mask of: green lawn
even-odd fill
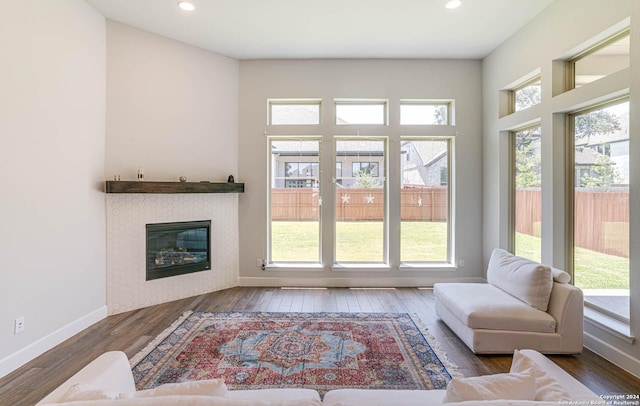
[[[575,276],[574,281],[575,285],[583,289],[629,289],[629,259],[627,258],[605,254],[594,251],[581,248],[577,248],[574,255],[575,269]],[[516,254],[540,262],[540,238],[535,237],[524,234],[517,233],[516,238]]]
[[[575,284],[584,289],[629,289],[629,259],[605,254],[589,250],[578,248],[575,254],[576,269],[575,274]],[[318,224],[313,222],[273,222],[272,227],[272,260],[276,262],[283,261],[302,261],[319,262],[318,236],[319,232]],[[381,222],[338,222],[336,248],[338,261],[362,261],[371,262],[383,260],[383,231]],[[444,261],[446,257],[446,242],[447,230],[446,223],[426,222],[402,222],[401,255],[402,261]],[[518,233],[516,239],[517,254],[540,262],[540,238]]]
[[[352,261],[383,262],[383,224],[379,222],[337,222],[336,227],[337,234],[336,245],[336,258],[338,262]],[[318,224],[313,222],[283,222],[272,222],[272,261],[318,261]],[[446,223],[418,222],[402,222],[401,256],[403,261],[446,261],[446,242],[447,230]]]

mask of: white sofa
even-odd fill
[[[434,285],[436,315],[476,354],[508,354],[519,348],[534,349],[546,354],[581,354],[583,343],[583,292],[578,288],[569,284],[570,276],[565,272],[511,254],[501,249],[494,249],[487,270],[487,283],[438,283]]]
[[[136,391],[128,359],[124,353],[116,351],[104,353],[73,376],[39,402],[37,406],[51,405],[82,406],[142,406],[146,405],[161,406],[258,406],[262,405],[301,406],[351,406],[356,405],[379,406],[393,406],[442,405],[450,396],[459,396],[461,388],[472,383],[487,398],[496,397],[486,390],[492,386],[485,380],[517,377],[530,383],[535,391],[528,400],[497,400],[469,401],[445,404],[452,405],[527,405],[531,406],[556,405],[561,401],[579,401],[583,404],[604,404],[599,397],[543,355],[533,350],[523,350],[514,353],[514,358],[510,373],[468,378],[454,379],[446,390],[382,390],[338,389],[327,392],[322,401],[316,390],[304,389],[227,390],[223,382],[201,381],[179,384],[174,384],[173,393],[156,393],[154,397],[138,397],[143,391]],[[216,382],[206,397],[201,392],[202,388],[180,389],[182,385]],[[74,394],[78,400],[71,401],[68,394]],[[449,389],[457,385],[458,395]],[[513,391],[515,386],[499,385]],[[105,397],[119,398],[115,400],[104,399]]]

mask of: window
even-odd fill
[[[336,125],[383,125],[387,124],[387,102],[378,100],[355,100],[335,99]]]
[[[568,86],[568,90],[577,88],[611,74],[621,70],[630,66],[630,42],[629,29],[622,32],[606,40],[568,61],[569,81]]]
[[[514,244],[514,254],[523,257],[539,262],[541,261],[541,226],[542,210],[541,187],[541,126],[535,126],[517,131],[512,133],[511,139],[513,163],[513,217],[512,240]]]
[[[400,125],[449,125],[451,120],[449,112],[451,102],[439,102],[402,100],[400,103]]]
[[[447,139],[423,138],[403,138],[401,142],[401,155],[409,156],[409,151],[413,151],[410,160],[402,160],[401,217],[401,262],[448,262],[449,256],[449,188],[447,184],[449,178],[451,141]]]
[[[386,138],[346,138],[340,137],[335,140],[336,163],[341,163],[342,174],[335,173],[336,216],[335,229],[335,261],[340,263],[345,262],[386,262],[385,224],[386,218],[386,199],[385,176]],[[345,167],[350,173],[345,173]]]
[[[630,314],[629,305],[629,158],[628,150],[629,134],[629,101],[622,100],[571,115],[573,138],[572,158],[573,166],[573,258],[574,284],[584,290],[586,305],[605,312],[627,322]]]
[[[320,100],[269,100],[269,125],[316,125],[320,124]]]
[[[270,176],[271,180],[270,197],[270,217],[269,262],[305,262],[320,263],[320,191],[319,187],[320,159],[319,153],[321,142],[319,138],[276,138],[269,138],[269,146],[271,154]]]
[[[536,77],[536,78],[512,90],[511,94],[513,107],[513,112],[517,112],[538,104],[541,102],[541,81],[540,77]]]

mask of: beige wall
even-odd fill
[[[481,238],[481,93],[480,61],[452,60],[262,60],[258,61],[240,61],[240,135],[239,176],[246,185],[246,192],[240,199],[240,285],[305,286],[428,286],[438,280],[476,280],[482,277]],[[299,268],[262,271],[255,261],[266,257],[268,164],[267,135],[294,135],[309,134],[323,136],[322,153],[325,168],[332,168],[333,135],[353,135],[357,133],[389,136],[389,152],[398,151],[400,135],[447,135],[455,137],[455,159],[457,163],[455,179],[455,260],[465,259],[465,267],[441,266],[420,270],[398,271],[398,263],[392,262],[389,269],[332,270],[332,263],[325,263],[319,268]],[[321,126],[298,127],[294,126],[267,127],[267,102],[268,98],[319,98],[323,100]],[[389,126],[336,126],[332,114],[333,98],[366,98],[389,99]],[[436,127],[399,126],[399,99],[455,99],[455,126]],[[323,204],[323,230],[332,230],[333,204]],[[326,191],[332,188],[332,170],[321,173],[321,185]],[[325,258],[329,258],[332,248],[332,239],[325,237],[322,241]],[[400,168],[391,162],[390,175],[400,177]],[[399,193],[399,182],[389,182],[390,193]],[[399,207],[390,207],[390,216],[400,212]],[[395,229],[391,238],[397,238]]]
[[[230,174],[237,174],[238,134],[238,61],[116,22],[107,20],[107,114],[105,176],[110,179],[119,174],[122,180],[136,180],[137,167],[143,167],[146,180],[177,181],[183,174],[190,181],[225,181]]]
[[[105,22],[103,17],[81,0],[58,1],[31,0],[4,3],[0,17],[0,117],[0,182],[2,186],[0,204],[0,376],[45,351],[106,315],[105,300],[105,207],[103,194],[105,106]],[[13,335],[13,321],[20,316],[25,316],[26,328],[22,334]]]
[[[120,174],[122,180],[135,180],[138,166],[143,167],[146,180],[177,181],[183,174],[190,181],[225,181],[231,173],[237,178],[238,156],[238,61],[109,20],[107,24],[107,102],[105,175],[108,179]],[[107,200],[107,305],[111,314],[236,286],[238,282],[238,194],[208,195],[161,195],[143,196],[135,195],[108,195]],[[151,281],[145,281],[145,224],[152,223],[197,220],[211,220],[212,270]]]
[[[619,0],[612,2],[597,0],[557,0],[529,24],[495,50],[483,62],[483,186],[485,191],[483,202],[483,257],[486,265],[493,247],[508,248],[509,223],[508,214],[508,131],[538,121],[542,124],[542,261],[562,269],[566,269],[565,226],[565,113],[630,93],[630,144],[631,176],[630,182],[631,210],[630,238],[632,247],[636,246],[640,235],[640,201],[638,197],[640,178],[633,165],[640,161],[640,145],[634,142],[633,135],[640,131],[640,99],[637,91],[640,87],[640,76],[637,72],[640,61],[640,2],[633,0]],[[570,92],[562,93],[563,65],[560,61],[573,56],[629,25],[629,16],[631,23],[631,67]],[[629,339],[587,319],[585,325],[585,345],[640,376],[640,347]],[[501,90],[507,89],[534,71],[540,71],[542,82],[542,101],[540,105],[506,116],[498,103]],[[639,251],[632,249],[630,258],[631,270],[631,334],[637,337],[640,332],[640,302]]]

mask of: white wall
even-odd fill
[[[640,76],[637,72],[640,61],[640,2],[633,0],[619,0],[612,2],[597,0],[557,0],[529,24],[499,47],[483,61],[483,184],[485,189],[483,204],[483,257],[486,265],[492,249],[496,247],[508,248],[508,131],[533,121],[540,121],[542,129],[542,192],[543,196],[542,235],[542,261],[565,270],[565,189],[564,185],[565,139],[565,113],[587,106],[595,100],[603,100],[630,93],[630,134],[637,134],[640,130],[640,97],[637,91],[640,87]],[[562,63],[553,61],[566,59],[606,38],[606,32],[613,34],[631,18],[631,67],[568,93],[561,93]],[[640,178],[634,164],[640,162],[640,147],[632,135],[630,144],[631,166],[631,259],[631,333],[637,337],[640,333],[640,320],[639,305],[640,279],[638,274],[639,252],[633,249],[640,238],[639,199]],[[586,320],[585,331],[585,345],[640,376],[640,348],[637,344],[630,344],[619,336]],[[542,81],[542,103],[537,106],[500,118],[499,97],[500,92],[535,70],[540,70]]]
[[[177,181],[183,174],[190,181],[226,181],[230,173],[237,177],[238,159],[238,110],[239,64],[236,60],[108,20],[107,25],[107,100],[105,176],[110,179],[119,174],[122,180],[136,180],[137,168],[143,166],[146,180]],[[107,303],[111,314],[236,286],[238,282],[238,199],[243,197],[234,194],[214,195],[152,195],[129,194],[107,196]],[[145,224],[150,223],[211,219],[212,270],[151,281],[145,281]]]
[[[240,61],[240,138],[239,179],[246,184],[246,193],[240,200],[240,285],[307,286],[427,286],[438,280],[474,280],[482,277],[481,236],[481,113],[481,63],[477,61],[454,60],[448,61],[408,60],[264,60],[260,61]],[[255,260],[266,257],[267,211],[267,179],[268,157],[266,132],[270,135],[296,135],[297,129],[293,128],[273,130],[267,127],[267,102],[268,98],[323,98],[323,129],[309,128],[303,129],[324,137],[323,150],[331,155],[333,135],[351,135],[368,129],[349,126],[338,127],[331,124],[333,98],[388,98],[390,105],[390,125],[372,130],[373,134],[390,136],[390,143],[397,145],[400,135],[455,135],[456,185],[454,192],[457,204],[455,211],[455,250],[466,262],[465,268],[443,267],[420,271],[397,271],[397,264],[391,264],[391,271],[332,271],[330,262],[319,269],[270,270],[261,271]],[[399,99],[455,99],[455,126],[440,129],[402,128],[398,125]],[[332,187],[330,170],[321,175],[322,187],[329,191]],[[323,225],[330,226],[332,212],[328,204],[323,206]],[[326,253],[330,243],[332,239],[324,239]]]
[[[103,194],[105,105],[105,22],[103,17],[81,0],[54,2],[47,0],[27,0],[16,2],[3,2],[0,22],[0,175],[0,310],[0,377],[106,315],[105,300],[105,207]],[[22,334],[13,335],[13,320],[20,316],[25,316],[26,328]]]
[[[135,180],[138,166],[144,168],[146,180],[176,181],[183,174],[190,181],[226,181],[228,175],[237,173],[238,139],[238,104],[239,64],[236,60],[109,20],[107,24],[107,116],[105,173],[108,179],[119,173],[122,180]]]

